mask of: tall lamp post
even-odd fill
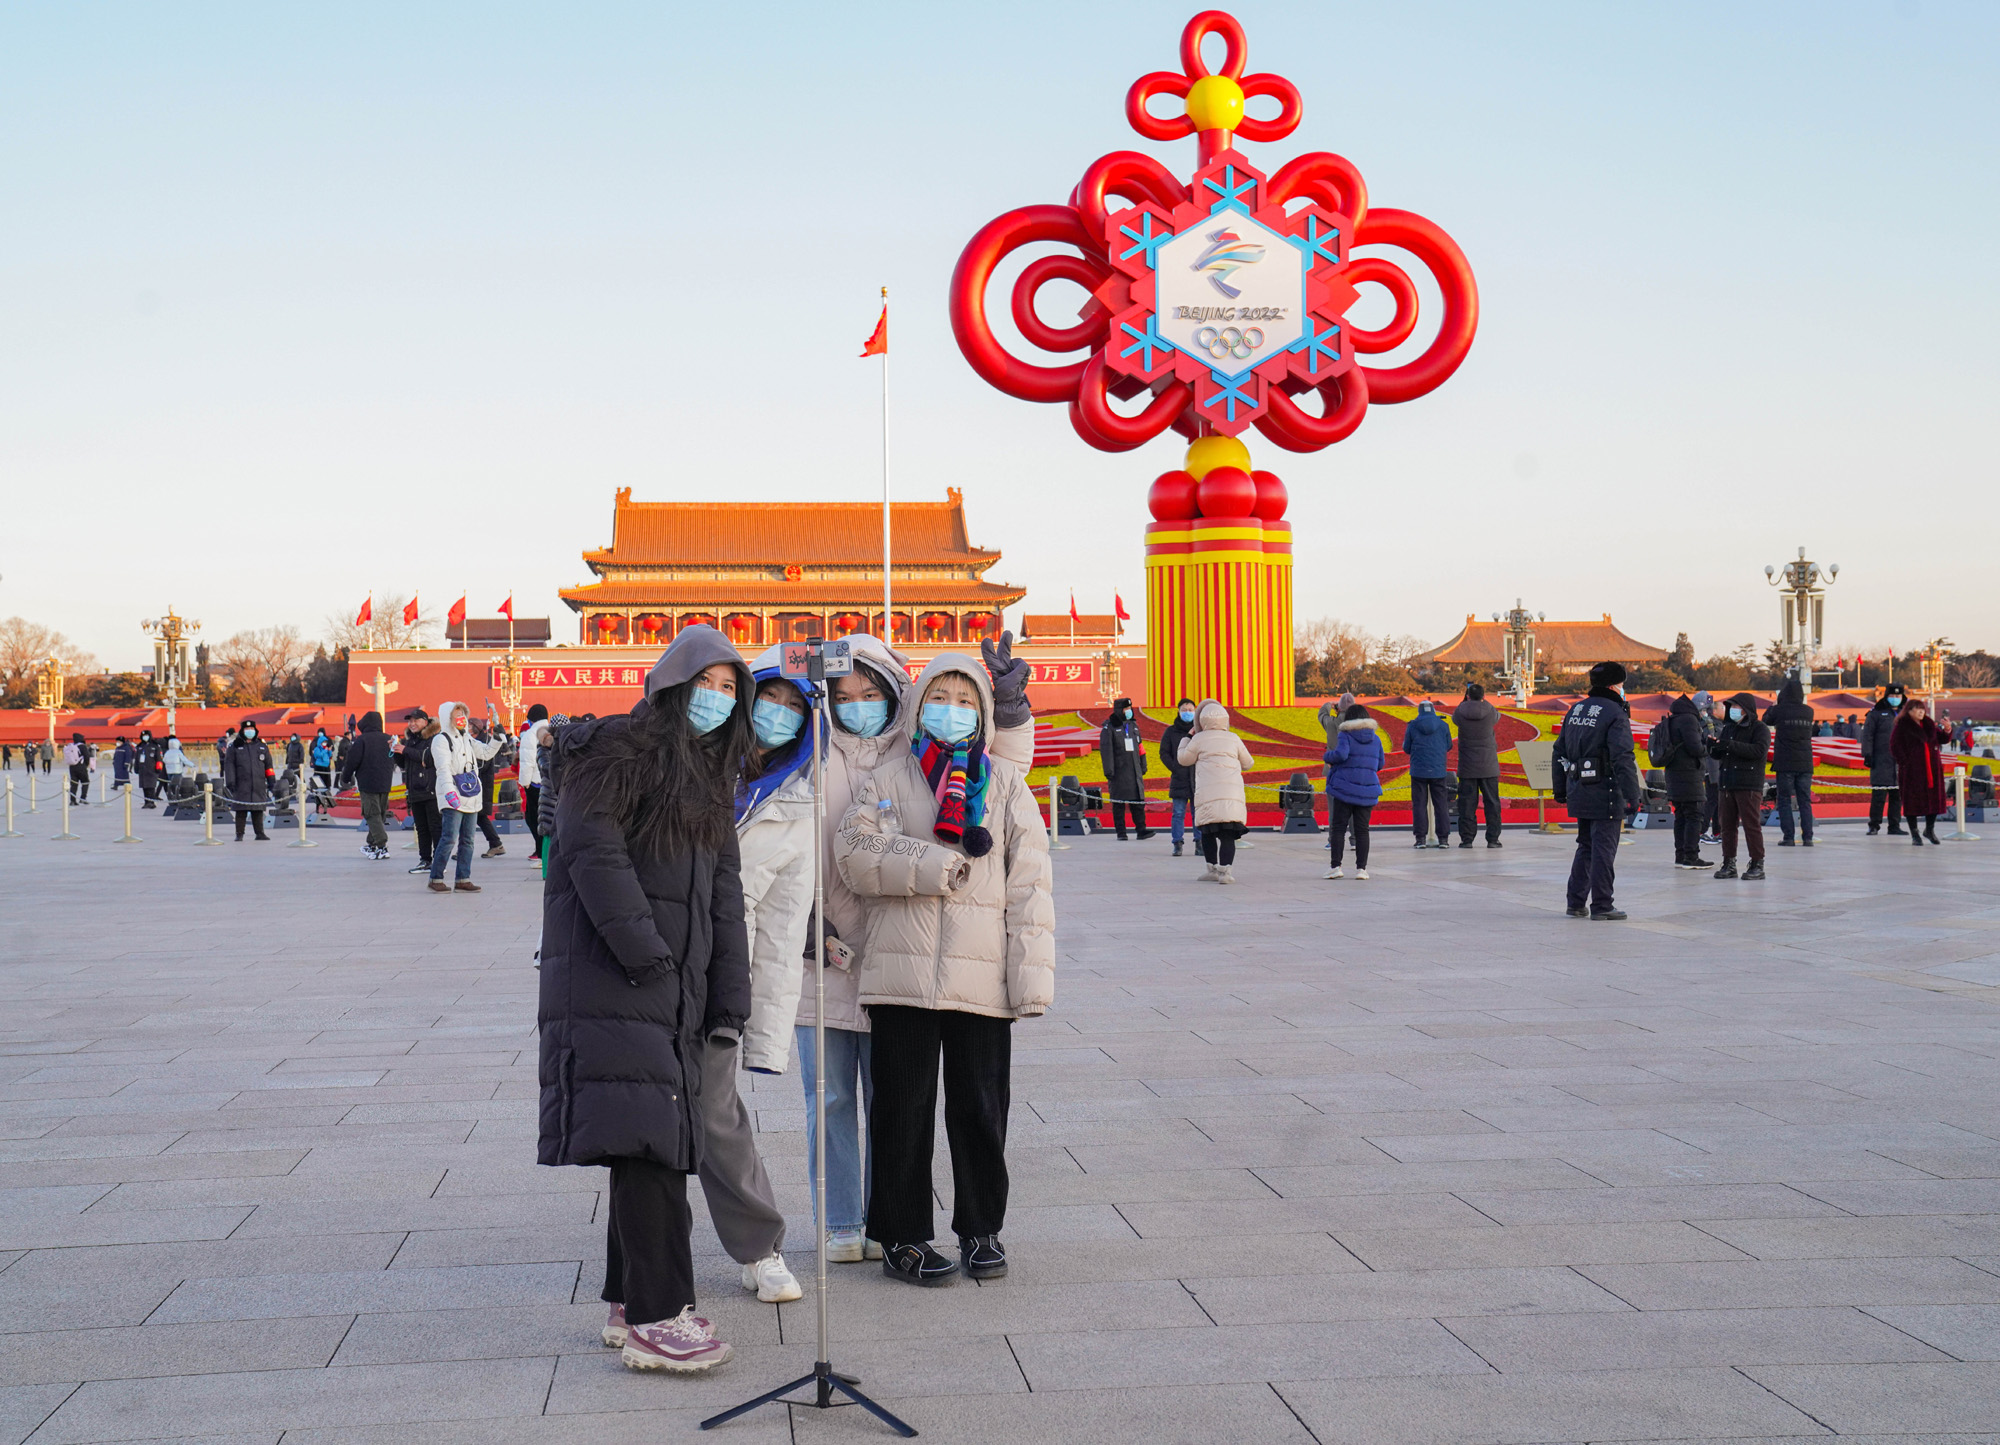
[[[1929,714],[1933,720],[1938,718],[1938,699],[1952,695],[1945,688],[1946,657],[1952,646],[1950,639],[1939,637],[1926,644],[1920,660],[1921,689],[1927,696]]]
[[[1811,656],[1824,645],[1824,587],[1837,579],[1840,565],[1832,564],[1823,571],[1818,563],[1808,560],[1802,546],[1796,559],[1785,564],[1782,569],[1767,565],[1764,570],[1768,585],[1781,588],[1781,645],[1793,657],[1793,670],[1806,691],[1812,691]]]
[[[1499,675],[1514,691],[1518,708],[1526,708],[1535,683],[1547,679],[1537,676],[1537,642],[1533,627],[1545,615],[1527,612],[1518,597],[1515,607],[1504,615],[1497,612],[1491,615],[1496,623],[1504,622],[1508,629],[1503,641],[1503,664]]]
[[[511,651],[493,658],[491,663],[498,672],[498,688],[501,704],[506,710],[508,721],[507,731],[510,736],[518,736],[517,718],[523,699],[523,668],[528,659]]]
[[[47,718],[47,742],[51,753],[55,752],[55,722],[57,714],[65,710],[65,680],[62,660],[52,655],[38,664],[35,672],[36,690],[35,710],[46,712]]]
[[[141,621],[142,628],[153,636],[155,657],[154,681],[164,696],[168,713],[167,728],[169,735],[176,731],[176,711],[178,698],[191,687],[193,676],[190,639],[202,628],[200,622],[179,617],[169,608],[163,617]]]

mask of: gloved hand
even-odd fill
[[[1015,727],[1030,720],[1032,714],[1026,692],[1030,669],[1027,660],[1014,658],[1012,653],[1013,633],[1003,630],[997,643],[991,639],[981,639],[982,659],[990,677],[994,698],[994,723],[997,728]]]

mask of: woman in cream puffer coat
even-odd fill
[[[1243,774],[1254,765],[1254,759],[1236,734],[1229,730],[1229,714],[1219,702],[1210,698],[1199,705],[1193,732],[1179,744],[1179,763],[1194,770],[1195,821],[1202,834],[1203,855],[1208,867],[1207,880],[1231,884],[1236,841],[1247,829],[1247,797]]]
[[[1005,1157],[1012,1021],[1041,1014],[1053,1003],[1054,924],[1047,831],[1025,778],[1032,756],[1031,724],[998,731],[986,667],[969,655],[944,653],[926,668],[894,732],[897,744],[858,790],[834,844],[837,868],[849,890],[866,901],[858,996],[871,1015],[874,1083],[869,1234],[885,1247],[884,1272],[913,1284],[947,1283],[959,1267],[931,1249],[933,1124],[940,1063],[945,1077],[947,1130],[954,1164],[954,1227],[964,1269],[975,1278],[997,1278],[1007,1267],[999,1241],[1009,1188]],[[893,802],[898,827],[885,832],[878,804]]]

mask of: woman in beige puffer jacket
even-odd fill
[[[999,1240],[1009,1190],[1005,1153],[1013,1019],[1043,1014],[1053,1001],[1054,925],[1047,831],[1024,777],[1033,757],[1031,725],[995,731],[992,689],[984,665],[967,655],[944,653],[926,668],[896,731],[901,750],[882,759],[848,809],[834,847],[837,869],[852,892],[867,901],[860,964],[860,1001],[871,1013],[874,1086],[869,1236],[883,1243],[885,1274],[920,1285],[948,1283],[959,1267],[934,1251],[931,1166],[937,1082],[942,1063],[961,1264],[975,1278],[998,1278],[1007,1268]],[[961,835],[939,798],[956,802],[953,770],[963,761],[967,788]],[[897,827],[885,831],[880,802],[893,803]]]
[[[1215,699],[1206,699],[1199,705],[1193,732],[1180,743],[1179,763],[1194,769],[1195,825],[1202,830],[1202,846],[1207,868],[1205,881],[1232,883],[1236,840],[1247,830],[1247,802],[1244,774],[1255,761],[1238,736],[1229,730],[1228,711]]]

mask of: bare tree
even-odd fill
[[[313,650],[293,624],[283,624],[235,633],[214,650],[215,661],[228,669],[234,686],[261,701],[274,699],[279,689],[295,683],[298,672],[310,658]]]
[[[420,613],[417,623],[405,624],[402,619],[409,598],[394,592],[375,595],[372,601],[370,622],[357,624],[350,615],[329,616],[326,621],[328,645],[335,650],[402,649],[428,646],[439,622],[435,613]]]
[[[61,660],[67,677],[100,671],[96,658],[72,643],[60,632],[16,616],[0,621],[0,685],[12,685],[26,680],[45,659],[52,655]]]

